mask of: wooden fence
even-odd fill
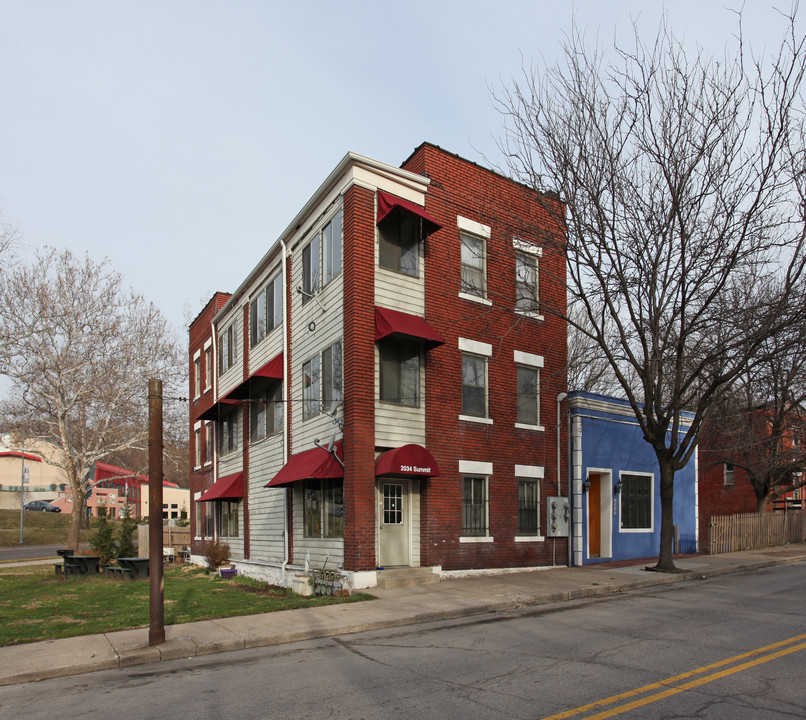
[[[717,516],[713,516],[710,521],[709,546],[709,554],[716,554],[784,545],[790,543],[806,542],[806,514],[802,512],[767,512]]]
[[[189,526],[183,527],[167,526],[163,526],[163,548],[173,547],[175,551],[175,555],[179,557],[181,552],[185,547],[189,547],[191,538]],[[148,557],[149,543],[149,525],[139,525],[138,530],[139,552],[140,557]]]

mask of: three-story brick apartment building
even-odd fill
[[[559,202],[425,142],[398,168],[349,152],[232,295],[217,292],[190,327],[190,427],[193,553],[199,557],[205,539],[219,537],[228,544],[239,572],[286,585],[304,567],[341,567],[352,587],[374,586],[382,567],[431,567],[443,572],[565,564],[568,539],[548,511],[548,499],[567,497],[567,432],[558,417],[566,388],[566,325],[545,307],[565,307],[565,272]]]

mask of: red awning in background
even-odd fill
[[[204,502],[216,500],[222,500],[243,499],[243,472],[239,472],[221,478],[209,489],[201,496],[197,502]]]
[[[438,477],[440,473],[439,468],[432,454],[425,448],[417,444],[408,444],[401,447],[390,450],[379,456],[376,461],[376,476],[387,475],[398,476],[403,475],[408,476],[413,475],[417,476]]]
[[[18,458],[22,460],[23,454],[21,451],[5,451],[0,453],[0,457],[9,457]],[[42,462],[42,458],[38,456],[32,455],[28,453],[24,453],[24,458],[26,461],[37,462]]]
[[[310,478],[323,479],[344,478],[344,470],[342,464],[334,456],[332,452],[328,452],[325,448],[317,446],[311,449],[292,455],[283,467],[265,487],[274,487]],[[343,461],[343,441],[337,441],[333,446],[339,458]]]
[[[377,224],[379,224],[393,209],[398,208],[411,213],[419,217],[423,220],[423,226],[426,234],[431,234],[439,230],[442,226],[435,220],[420,206],[412,202],[379,190],[378,195]]]
[[[424,319],[418,316],[403,312],[386,308],[382,308],[375,306],[375,338],[376,342],[386,337],[394,335],[426,341],[430,348],[445,343],[439,335]]]
[[[241,400],[249,398],[250,390],[250,382],[253,378],[284,379],[284,356],[281,352],[271,360],[256,371],[246,380],[237,386],[225,396],[224,401],[229,400]]]

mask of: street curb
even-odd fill
[[[304,629],[274,630],[264,634],[254,627],[255,616],[237,616],[166,627],[166,642],[153,647],[143,643],[143,636],[148,633],[148,627],[2,647],[2,664],[4,668],[38,665],[37,669],[14,672],[0,677],[0,687],[99,671],[133,667],[153,663],[325,638],[376,630],[382,630],[504,612],[525,608],[584,599],[597,599],[649,588],[703,580],[805,561],[806,555],[752,559],[723,567],[694,569],[678,574],[648,573],[644,576],[574,587],[565,590],[530,593],[519,592],[493,600],[480,598],[477,602],[467,601],[473,595],[463,595],[464,604],[442,609],[414,609],[410,599],[379,598],[370,602],[373,609],[387,615],[379,619],[353,617],[352,604],[287,611],[307,613],[308,624]],[[192,631],[199,631],[201,625],[206,625],[202,632],[204,642],[189,636]],[[71,662],[65,658],[77,656],[81,659]]]

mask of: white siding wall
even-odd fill
[[[274,562],[284,562],[284,530],[286,489],[282,487],[276,488],[268,488],[264,487],[283,465],[283,436],[281,432],[251,445],[250,452],[249,504],[250,512],[250,553],[251,559]]]

